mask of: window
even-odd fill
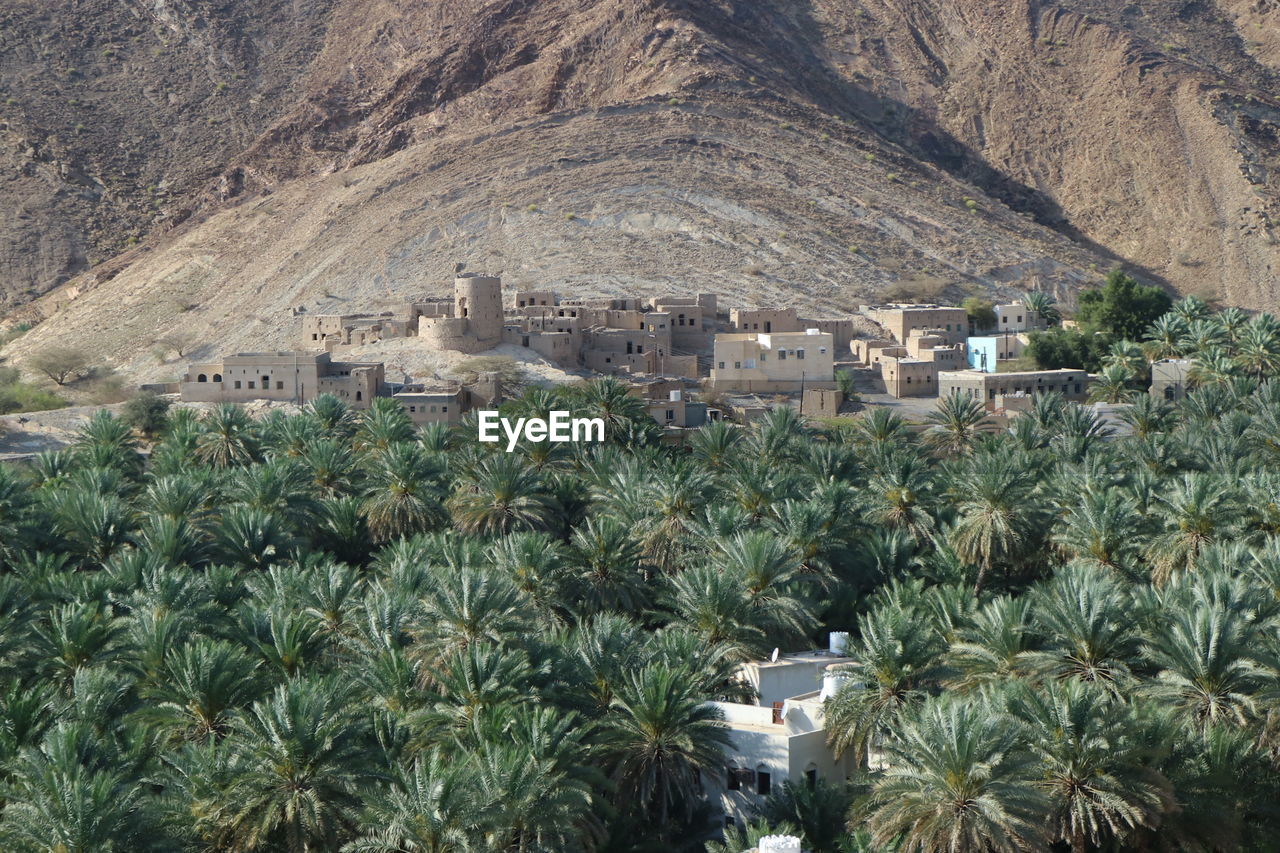
[[[357,390],[355,395],[355,399],[358,401],[362,401],[362,392],[358,390]]]
[[[798,360],[803,360],[805,356],[805,350],[802,348],[796,350],[795,355]]]
[[[284,386],[284,385],[283,381],[281,381],[277,380],[276,385],[276,389],[279,390],[283,390]]]
[[[718,369],[722,370],[725,369],[725,363],[724,361],[720,361],[719,363],[718,361]]]
[[[633,342],[628,341],[626,345],[626,354],[633,354]]]
[[[255,387],[255,382],[253,381],[248,381],[248,388],[250,389],[254,389]]]
[[[1018,315],[1016,319],[1016,323],[1021,324],[1023,321],[1023,317],[1022,315]]]
[[[270,376],[262,376],[262,388],[266,389],[270,388]]]
[[[242,385],[240,380],[236,380],[235,382],[234,380],[234,388],[237,389],[241,389]]]
[[[735,369],[741,369],[742,365],[743,364],[739,361],[735,361]]]
[[[805,769],[804,774],[806,782],[810,788],[815,788],[817,779],[817,771],[816,767]]]
[[[206,374],[199,374],[196,381],[199,383],[204,383],[208,381]]]
[[[778,360],[780,361],[785,360],[786,356],[786,350],[778,350]]]
[[[314,332],[310,338],[314,341],[318,340],[319,335],[315,333]]]
[[[748,359],[744,362],[747,369],[753,369],[756,367],[756,363],[754,359]]]
[[[827,354],[827,348],[825,347],[820,347],[820,354],[824,355]]]
[[[447,413],[448,411],[448,407],[446,406],[441,406],[441,412],[443,413]]]
[[[669,409],[665,411],[666,420],[671,421],[675,420],[675,413],[673,409]]]
[[[1082,388],[1081,383],[1076,383],[1075,386],[1075,393],[1079,394],[1080,393],[1082,392]]]
[[[644,352],[644,345],[642,344],[638,344],[636,348],[636,352],[639,354],[643,354]]]
[[[222,374],[215,373],[212,378],[212,381],[216,383],[222,383]]]
[[[727,768],[727,782],[726,784],[727,790],[734,791],[740,789],[740,778],[736,768]]]
[[[409,405],[409,411],[412,413],[416,413],[416,407],[415,405],[411,405],[410,407]]]
[[[771,791],[771,773],[766,770],[763,767],[757,768],[756,777],[756,790],[759,795],[764,796],[768,796]]]
[[[432,413],[434,413],[437,411],[437,407],[435,405],[431,405],[428,410]]]

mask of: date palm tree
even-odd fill
[[[922,853],[1021,853],[1026,850],[1045,849],[1045,821],[1051,807],[1047,797],[1035,784],[1038,768],[1021,743],[1022,728],[1006,716],[981,706],[944,697],[933,700],[903,720],[897,738],[888,744],[889,766],[857,814],[864,815],[875,845]]]
[[[957,476],[950,489],[956,500],[957,517],[948,535],[949,542],[959,556],[979,567],[975,589],[980,592],[992,570],[997,567],[1011,568],[1035,552],[1042,527],[1042,511],[1034,498],[1035,478],[1026,458],[1005,453],[991,452],[974,455],[957,469]]]
[[[1040,765],[1033,784],[1049,797],[1050,836],[1065,841],[1073,853],[1105,849],[1127,841],[1137,828],[1158,826],[1164,812],[1173,805],[1170,782],[1147,764],[1150,751],[1141,731],[1132,721],[1129,710],[1111,694],[1080,682],[1068,681],[1034,690],[1024,683],[1015,684],[1006,705],[1010,714],[1026,726],[1025,745]]]
[[[941,398],[935,410],[925,418],[930,425],[925,432],[924,439],[927,446],[942,456],[956,456],[966,454],[971,450],[987,420],[987,414],[983,402],[954,390],[950,395]]]
[[[201,462],[216,468],[231,468],[249,464],[259,458],[259,444],[252,421],[241,407],[231,404],[219,404],[201,422],[201,431],[195,443],[195,457]]]
[[[362,835],[342,848],[345,853],[470,853],[476,849],[492,821],[491,813],[499,804],[487,802],[472,765],[447,761],[435,753],[416,759],[410,768],[399,770],[388,787],[375,789],[369,796],[362,824],[365,828]]]
[[[381,779],[373,761],[369,731],[351,705],[348,693],[332,680],[297,679],[284,684],[233,721],[229,742],[237,772],[215,802],[207,805],[209,820],[223,828],[235,850],[278,850],[293,853],[336,849],[355,834],[364,789]]]
[[[446,512],[440,498],[439,476],[442,472],[438,464],[414,443],[398,443],[372,455],[362,510],[375,541],[382,542],[437,528],[446,521]]]
[[[501,535],[521,530],[539,530],[548,527],[554,514],[555,506],[539,473],[523,464],[519,458],[509,454],[495,454],[484,459],[462,475],[454,492],[448,500],[448,507],[458,528],[466,533],[488,536]]]
[[[619,684],[609,713],[602,722],[604,759],[622,800],[663,827],[669,827],[677,814],[690,814],[696,802],[697,775],[713,772],[721,766],[723,750],[730,746],[730,737],[718,709],[704,702],[688,672],[663,666],[644,666]]]

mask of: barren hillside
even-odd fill
[[[68,336],[143,374],[173,372],[148,357],[157,336],[182,325],[220,350],[286,342],[291,308],[351,308],[442,288],[455,262],[504,273],[511,282],[586,291],[712,289],[743,303],[781,301],[818,309],[846,309],[877,295],[926,296],[1038,286],[1069,293],[1121,260],[1152,280],[1246,306],[1276,308],[1280,104],[1275,100],[1280,12],[1271,0],[1109,3],[1102,0],[578,0],[334,0],[330,2],[0,2],[0,145],[11,168],[0,174],[0,204],[17,212],[0,224],[1,287],[23,299],[54,288],[13,315],[41,324],[9,349],[15,357]]]

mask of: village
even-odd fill
[[[320,394],[331,393],[358,410],[380,396],[399,401],[415,424],[457,423],[471,410],[497,405],[505,398],[502,380],[484,373],[469,383],[411,376],[392,379],[381,361],[351,359],[351,351],[394,339],[412,339],[427,351],[482,354],[502,345],[522,347],[576,376],[615,376],[628,382],[659,424],[671,430],[694,429],[725,416],[746,422],[778,405],[795,405],[806,418],[836,417],[856,396],[923,403],[958,392],[981,401],[995,421],[1027,408],[1036,393],[1053,391],[1076,403],[1088,400],[1090,375],[1081,369],[1017,370],[1031,333],[1046,328],[1046,320],[1021,301],[995,305],[993,328],[978,329],[964,308],[932,304],[862,305],[855,316],[802,317],[792,308],[721,308],[714,294],[562,300],[553,290],[503,291],[501,278],[467,273],[455,278],[452,298],[405,303],[396,310],[375,314],[325,314],[296,310],[295,350],[227,355],[216,361],[191,364],[181,381],[153,389],[177,393],[187,402],[220,403],[264,400],[302,404]],[[1166,398],[1185,385],[1185,368],[1174,361],[1153,366],[1153,381]]]

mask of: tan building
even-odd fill
[[[658,424],[669,428],[697,428],[707,424],[709,408],[707,403],[689,400],[683,390],[672,390],[666,400],[648,400],[647,403],[650,414]]]
[[[782,332],[801,332],[801,325],[794,308],[760,309],[742,309],[736,308],[730,310],[730,326],[734,331],[767,333]]]
[[[834,351],[838,353],[844,353],[849,351],[854,332],[854,323],[852,318],[812,318],[814,319],[799,319],[800,327],[805,329],[814,328],[832,335]]]
[[[1177,401],[1185,398],[1189,389],[1188,380],[1191,364],[1190,360],[1180,359],[1178,360],[1163,360],[1151,363],[1151,385],[1149,391],[1151,396],[1168,401]]]
[[[303,347],[319,349],[328,346],[361,346],[374,343],[384,339],[410,337],[416,333],[416,322],[412,322],[391,312],[376,315],[364,314],[330,315],[324,314],[301,314],[301,335]]]
[[[501,343],[505,317],[503,312],[500,278],[470,274],[463,274],[456,279],[453,309],[449,315],[425,316],[418,317],[418,335],[428,349],[474,353],[492,349]]]
[[[514,306],[516,310],[538,307],[556,307],[559,303],[556,291],[535,290],[515,291],[514,298]]]
[[[831,335],[812,328],[803,332],[720,334],[715,336],[713,363],[709,386],[718,390],[759,391],[793,391],[808,387],[832,387],[834,380],[834,355]]]
[[[224,357],[220,362],[192,363],[179,385],[182,400],[191,402],[240,403],[263,399],[303,404],[321,394],[331,393],[356,408],[367,408],[383,388],[384,371],[382,363],[333,362],[329,353],[276,352],[238,354]]]
[[[905,343],[913,330],[925,331],[936,330],[942,333],[949,344],[963,343],[967,337],[969,328],[967,314],[963,308],[934,305],[894,304],[882,306],[861,306],[860,312],[884,328],[900,343]]]
[[[812,389],[806,388],[802,395],[800,413],[807,417],[816,418],[836,417],[839,413],[844,401],[843,393],[836,389]]]
[[[914,358],[885,356],[878,363],[881,379],[886,393],[895,397],[934,396],[938,394],[938,365],[933,361]]]
[[[989,410],[996,410],[997,397],[1028,397],[1049,392],[1057,392],[1069,401],[1086,402],[1089,388],[1089,374],[1083,370],[1057,369],[1051,370],[1010,373],[987,373],[976,370],[938,372],[938,395],[947,396],[956,391],[982,401]]]
[[[1027,308],[1021,301],[993,306],[996,319],[996,332],[1019,332],[1043,329],[1046,325],[1037,312]]]
[[[401,404],[415,425],[420,426],[431,423],[442,423],[455,424],[460,422],[463,416],[469,409],[469,394],[464,388],[453,386],[427,386],[419,384],[410,384],[393,394],[392,398]]]

